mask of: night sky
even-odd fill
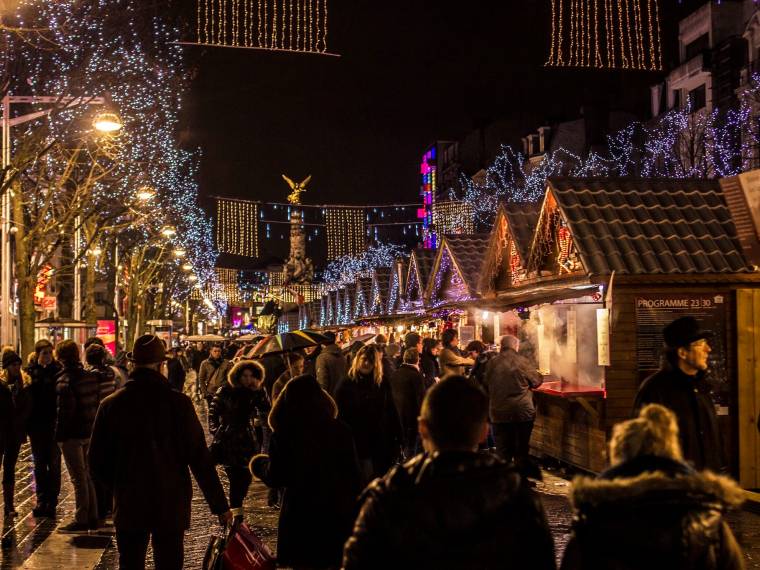
[[[184,113],[186,142],[202,148],[201,191],[203,196],[220,195],[262,200],[284,200],[288,192],[280,173],[300,179],[312,173],[313,181],[304,197],[304,203],[383,203],[416,201],[418,162],[425,147],[435,140],[456,140],[474,128],[502,118],[514,125],[511,143],[548,121],[577,118],[584,103],[634,111],[646,118],[649,85],[657,80],[657,74],[636,72],[618,73],[543,68],[549,40],[548,0],[525,1],[481,0],[474,2],[415,0],[392,3],[363,0],[331,1],[329,50],[342,54],[342,58],[228,49],[190,48],[189,55],[197,70]]]

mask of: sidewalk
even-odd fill
[[[118,567],[118,558],[113,535],[102,533],[76,536],[56,533],[55,527],[72,519],[74,506],[73,489],[65,469],[57,522],[46,519],[37,522],[31,513],[35,501],[34,496],[30,447],[26,444],[22,449],[17,468],[16,505],[19,515],[2,529],[3,545],[0,555],[0,569],[23,568],[38,570],[57,570],[61,568],[83,570],[112,570]],[[543,482],[539,482],[536,489],[542,500],[553,535],[558,560],[562,554],[567,543],[572,521],[572,514],[567,497],[570,482],[546,471]],[[200,569],[210,535],[220,531],[219,526],[211,515],[199,489],[195,485],[192,507],[192,525],[185,538],[185,569]],[[267,507],[267,488],[259,482],[254,482],[245,505],[246,521],[272,550],[276,553],[278,511]],[[740,511],[729,516],[730,524],[744,550],[747,568],[760,570],[760,516],[746,511]],[[198,410],[203,424],[206,418],[205,405]],[[152,554],[149,550],[147,568],[153,568]],[[220,475],[225,486],[227,482],[220,469]]]

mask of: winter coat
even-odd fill
[[[525,422],[534,420],[536,412],[531,391],[542,384],[542,377],[532,366],[529,361],[511,348],[503,350],[487,363],[483,380],[483,386],[489,397],[489,413],[491,423]]]
[[[268,456],[258,456],[250,463],[253,473],[271,487],[284,489],[279,521],[277,553],[278,565],[290,567],[311,567],[316,568],[339,567],[344,543],[350,534],[356,515],[356,499],[360,491],[360,480],[356,454],[350,428],[335,418],[335,404],[330,400],[333,411],[332,417],[326,417],[319,422],[290,417],[280,412],[285,401],[281,397],[273,405],[270,423],[274,432],[271,438]]]
[[[198,379],[201,390],[204,397],[212,397],[221,386],[226,382],[227,376],[232,366],[232,362],[223,358],[218,360],[209,358],[201,362]]]
[[[179,357],[172,357],[167,362],[167,374],[170,387],[176,391],[182,392],[184,387],[186,375],[185,369]]]
[[[408,364],[402,364],[400,368],[391,375],[389,381],[394,401],[401,425],[403,442],[404,446],[408,447],[414,444],[417,438],[417,419],[419,415],[425,390],[423,376],[416,367]]]
[[[228,511],[226,497],[207,448],[203,430],[191,401],[186,395],[173,391],[160,373],[146,368],[137,368],[130,375],[130,380],[123,388],[104,400],[98,412],[89,448],[89,464],[93,477],[114,493],[114,523],[117,530],[134,531],[156,530],[175,531],[188,529],[190,525],[192,490],[190,475],[191,470],[214,515]]]
[[[375,476],[384,474],[400,457],[401,441],[401,426],[388,382],[385,378],[380,385],[376,384],[373,378],[359,375],[355,380],[348,377],[342,381],[336,395],[336,401],[339,412],[339,418],[351,428],[358,456],[361,460],[372,459]]]
[[[404,569],[430,568],[441,569],[509,569],[554,570],[555,566],[552,538],[539,500],[514,469],[495,456],[470,452],[449,452],[431,455],[422,454],[371,483],[363,495],[363,504],[352,535],[344,547],[343,570]]]
[[[724,470],[726,464],[718,422],[713,401],[710,395],[711,389],[702,372],[695,377],[686,375],[678,368],[667,365],[642,382],[634,403],[634,414],[638,412],[645,404],[652,403],[660,404],[672,410],[678,419],[680,443],[685,460],[690,461],[697,470],[710,469],[717,472]]]
[[[425,388],[428,389],[434,385],[436,381],[436,379],[441,377],[440,365],[436,356],[429,352],[423,352],[420,357],[420,370],[423,375],[425,383]]]
[[[641,456],[608,470],[597,479],[582,477],[574,480],[571,499],[577,512],[570,539],[561,566],[562,570],[726,570],[743,568],[742,554],[722,515],[726,507],[738,505],[743,499],[741,489],[730,479],[708,472],[698,473],[685,464],[670,459],[651,456]]]
[[[257,414],[268,411],[269,407],[264,390],[255,391],[241,386],[233,386],[227,383],[218,389],[209,407],[208,422],[213,438],[210,449],[215,463],[230,466],[236,466],[247,467],[250,460],[259,451],[260,447],[255,438],[252,421]]]
[[[9,387],[0,382],[0,452],[4,452],[7,445],[13,440],[13,398]]]
[[[7,382],[7,371],[3,370],[0,374],[0,385],[4,386],[10,393],[11,412],[9,417],[10,421],[6,427],[7,433],[7,438],[6,443],[14,442],[21,445],[26,439],[28,431],[28,426],[32,411],[33,405],[31,386],[31,378],[25,371],[21,370],[21,379],[11,383]]]
[[[474,380],[479,387],[485,389],[484,385],[486,366],[493,358],[497,356],[497,353],[493,351],[487,351],[478,355],[475,361],[475,363],[470,373],[470,377]]]
[[[339,382],[345,377],[348,369],[348,362],[341,350],[335,343],[324,347],[316,361],[316,378],[321,387],[334,397],[336,394]]]
[[[56,379],[62,367],[56,360],[46,367],[34,362],[27,370],[31,378],[31,387],[32,409],[29,421],[29,433],[52,433],[55,427],[57,402],[56,389]]]
[[[459,349],[448,347],[446,347],[441,350],[439,357],[439,362],[441,370],[441,378],[452,375],[464,375],[466,366],[470,366],[474,364],[474,361],[470,358],[461,356]]]
[[[72,439],[89,439],[92,432],[92,428],[99,405],[99,393],[100,389],[99,376],[92,372],[85,370],[81,364],[71,366],[65,366],[58,375],[56,384],[57,402],[57,411],[55,435],[56,441],[60,442]]]
[[[98,392],[99,402],[103,400],[110,395],[115,392],[117,383],[116,380],[116,374],[113,367],[105,364],[104,365],[87,367],[87,371],[96,374],[98,378]]]

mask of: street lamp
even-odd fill
[[[169,238],[174,237],[172,236],[176,235],[176,231],[173,227],[169,226],[165,226],[161,231],[161,233],[164,237]]]
[[[116,113],[105,111],[97,114],[93,122],[93,125],[96,130],[102,133],[111,134],[115,133],[121,130],[123,126],[121,119]]]
[[[182,258],[186,256],[186,252],[183,248],[178,248],[173,251],[174,256],[178,258]]]
[[[143,186],[138,189],[136,195],[137,199],[141,202],[147,202],[151,200],[155,195],[155,190],[149,186]]]
[[[198,277],[195,275],[191,275],[188,277],[189,281],[194,282],[198,280]]]
[[[192,264],[188,263],[186,263],[182,265],[182,269],[185,271],[191,271],[193,267]]]

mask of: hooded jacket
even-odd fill
[[[210,449],[215,463],[230,466],[247,467],[250,460],[259,450],[254,433],[252,421],[255,416],[268,412],[270,406],[264,389],[252,390],[244,387],[232,378],[236,375],[230,374],[226,383],[218,389],[209,407],[209,428],[214,437]]]
[[[526,358],[510,348],[506,348],[488,362],[483,379],[483,386],[489,397],[489,415],[492,423],[525,422],[534,420],[536,412],[531,391],[542,384],[542,377]]]
[[[678,422],[680,442],[684,459],[692,463],[697,470],[708,469],[718,472],[725,470],[726,463],[714,404],[711,395],[711,387],[704,377],[704,373],[700,373],[695,376],[689,376],[667,362],[662,368],[644,381],[638,391],[634,404],[634,414],[646,404],[654,403],[663,405],[675,414]]]
[[[321,568],[339,567],[343,545],[348,537],[356,514],[356,498],[360,492],[357,458],[349,427],[336,419],[337,411],[335,403],[312,376],[303,375],[290,380],[273,406],[269,419],[273,434],[270,442],[269,455],[256,456],[251,463],[251,471],[269,486],[285,489],[279,521],[277,555],[279,565]]]
[[[57,411],[55,435],[56,441],[60,442],[72,439],[89,439],[99,404],[99,393],[100,389],[99,376],[92,372],[86,371],[80,363],[72,366],[65,366],[58,375],[56,384],[57,404]]]
[[[574,481],[570,498],[577,512],[571,537],[562,562],[561,570],[730,570],[744,568],[741,552],[723,517],[724,512],[728,507],[737,506],[743,499],[742,491],[732,480],[709,472],[696,472],[684,463],[667,458],[652,456],[640,456],[608,470],[597,479],[581,477]]]
[[[192,472],[213,513],[219,515],[229,510],[226,497],[207,448],[203,430],[190,398],[171,389],[166,378],[157,372],[146,368],[137,368],[130,375],[130,381],[121,389],[104,400],[97,414],[89,449],[89,464],[93,477],[114,493],[114,524],[117,530],[149,531],[156,530],[176,531],[190,528],[192,489],[190,476]]]
[[[343,570],[417,569],[422,568],[449,569],[513,569],[549,570],[555,568],[553,542],[540,501],[525,483],[517,471],[495,456],[470,452],[449,452],[420,455],[370,484],[363,494],[363,504],[352,535],[344,547]]]

